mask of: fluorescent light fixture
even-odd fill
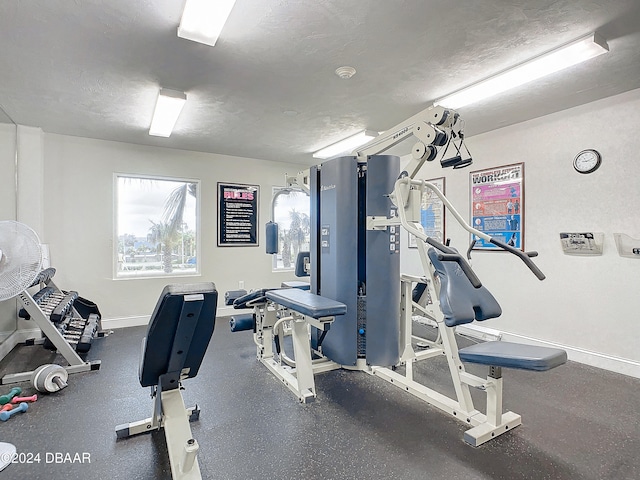
[[[610,51],[607,43],[596,32],[528,61],[452,94],[437,100],[433,104],[456,109],[493,96],[584,61]]]
[[[236,0],[186,0],[186,2],[178,29],[177,35],[182,38],[212,46],[214,46],[228,18]]]
[[[346,154],[350,153],[359,146],[363,145],[378,135],[378,133],[374,131],[365,130],[324,148],[314,153],[312,157],[316,158],[325,159],[334,157],[340,154]]]
[[[182,92],[162,88],[159,93],[153,117],[149,131],[149,135],[165,137],[169,137],[173,129],[183,107],[186,101],[186,94]]]

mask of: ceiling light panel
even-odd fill
[[[335,157],[341,154],[349,154],[358,147],[366,143],[377,136],[377,132],[373,131],[365,130],[338,142],[328,146],[312,154],[314,158],[326,159]]]
[[[211,46],[214,46],[228,18],[236,0],[187,0],[183,12],[177,34],[179,37]]]
[[[159,93],[153,117],[149,131],[149,135],[155,136],[168,137],[170,136],[177,120],[186,101],[186,94],[178,91],[166,89],[161,89]]]
[[[503,72],[438,100],[433,104],[456,109],[496,95],[576,64],[590,59],[609,51],[606,41],[594,33]]]

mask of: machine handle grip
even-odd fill
[[[466,256],[468,260],[471,260],[471,253],[477,241],[476,239],[472,238],[472,239],[468,248]]]
[[[469,265],[461,255],[457,253],[439,253],[437,258],[441,261],[452,261],[458,263],[458,264],[471,283],[475,288],[479,288],[483,285]]]
[[[530,258],[538,255],[538,253],[534,251],[530,252],[524,252],[491,237],[490,242],[499,247],[519,257],[527,266],[534,274],[539,280],[543,280],[547,277],[544,274]]]

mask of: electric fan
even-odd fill
[[[33,230],[24,224],[13,221],[0,221],[0,302],[12,298],[32,285],[41,269],[42,257],[39,238]]]

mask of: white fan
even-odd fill
[[[24,224],[13,221],[0,221],[0,301],[12,298],[33,284],[41,268],[42,256],[39,238],[33,230]]]

